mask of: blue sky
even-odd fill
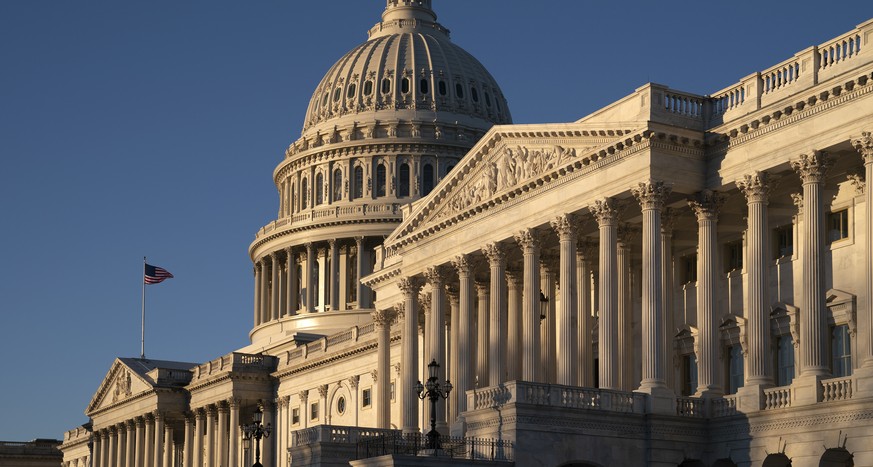
[[[377,22],[385,1],[176,0],[124,1],[7,0],[0,3],[0,256],[4,267],[0,269],[0,440],[26,440],[38,437],[60,438],[64,431],[87,421],[84,410],[115,357],[139,355],[142,256],[174,273],[176,278],[149,288],[145,354],[150,358],[202,362],[244,346],[252,323],[252,266],[246,251],[258,228],[275,218],[278,198],[270,176],[288,144],[298,137],[311,92],[334,61],[366,38],[366,30]],[[572,121],[624,96],[649,80],[699,94],[711,93],[873,18],[873,3],[862,0],[827,5],[815,2],[710,1],[610,1],[435,0],[435,9],[455,41],[479,59],[500,83],[517,123]]]

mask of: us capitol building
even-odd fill
[[[531,466],[873,466],[873,191],[866,188],[873,166],[873,19],[821,45],[807,46],[788,59],[705,96],[651,83],[577,121],[559,124],[512,125],[510,107],[496,81],[476,59],[453,43],[427,0],[388,0],[380,22],[369,30],[369,39],[340,58],[319,83],[306,111],[302,136],[290,145],[272,174],[279,196],[277,218],[259,229],[249,250],[255,269],[251,344],[203,364],[118,357],[85,410],[90,422],[63,435],[64,467],[237,467],[253,465],[256,447],[245,441],[241,428],[260,412],[273,431],[259,446],[263,466],[471,465],[475,464]],[[390,448],[429,428],[432,416],[444,438],[443,448],[402,454]],[[427,380],[431,372],[455,388],[433,411],[416,396],[415,382]]]

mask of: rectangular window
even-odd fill
[[[686,255],[681,258],[682,263],[683,279],[683,283],[697,282],[697,257],[696,253],[691,255]]]
[[[832,372],[834,377],[841,377],[850,376],[852,372],[851,343],[851,338],[848,329],[848,325],[843,325],[833,326],[831,335],[832,361]]]
[[[317,420],[319,416],[319,405],[317,402],[310,405],[310,420]]]
[[[793,224],[777,227],[774,231],[775,238],[774,245],[774,256],[776,260],[783,257],[789,257],[793,255]]]
[[[300,411],[299,407],[296,407],[292,409],[292,413],[291,420],[292,425],[296,425],[300,423]]]
[[[695,394],[697,390],[698,375],[697,372],[697,360],[695,354],[690,354],[682,356],[682,380],[681,395],[686,396],[691,396]]]
[[[371,389],[367,388],[369,389],[363,389],[362,392],[362,407],[370,407],[372,402],[371,399]]]
[[[735,394],[739,388],[743,387],[744,381],[744,358],[741,346],[739,345],[735,345],[728,348],[729,362],[728,394]]]
[[[725,273],[737,270],[742,270],[743,266],[743,249],[742,240],[735,240],[737,241],[730,242],[725,245],[725,258],[724,262],[726,269]]]
[[[790,335],[782,335],[777,338],[777,386],[789,386],[792,382],[795,374],[795,370],[794,357],[795,359],[793,337]]]
[[[395,381],[392,381],[390,387],[390,399],[391,401],[395,401]]]
[[[829,213],[827,221],[827,231],[828,241],[832,243],[841,240],[848,238],[849,234],[848,209],[838,211]]]

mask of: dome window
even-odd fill
[[[308,209],[308,198],[309,200],[308,191],[308,186],[307,179],[303,178],[301,185],[301,199],[302,209]]]
[[[491,100],[490,95],[486,90],[484,94],[485,98],[486,106],[490,108],[491,106]]]
[[[358,199],[363,198],[363,168],[359,165],[354,168],[353,175],[353,198]]]
[[[429,194],[433,189],[435,184],[434,181],[434,167],[429,163],[425,163],[422,169],[422,196]]]
[[[386,186],[387,184],[386,169],[384,164],[378,164],[376,171],[376,197],[382,197],[386,196]]]
[[[320,173],[316,175],[315,190],[315,206],[320,205],[324,203],[323,194],[324,190],[323,175]]]
[[[390,93],[391,89],[391,82],[390,78],[384,78],[382,81],[381,86],[381,90],[382,94],[386,94]]]
[[[334,102],[338,102],[340,100],[341,94],[341,88],[336,88],[334,92],[333,99]]]
[[[438,88],[439,94],[444,97],[447,93],[447,87],[445,81],[441,80],[440,80],[438,84]]]
[[[398,197],[406,197],[410,196],[410,168],[408,163],[402,163],[399,168],[399,184]]]
[[[429,85],[428,80],[424,78],[420,80],[420,84],[419,88],[421,93],[424,94],[428,94],[429,92]]]
[[[373,83],[371,80],[367,80],[364,85],[363,93],[365,96],[369,96],[372,94],[373,90]]]
[[[410,89],[410,84],[409,79],[404,77],[401,82],[401,92],[404,94],[408,93]]]
[[[322,102],[322,106],[326,106],[328,102],[329,98],[329,92],[325,92]]]
[[[477,89],[475,87],[471,87],[471,97],[474,103],[475,102],[479,102],[479,97]]]
[[[458,83],[456,85],[456,97],[460,99],[464,99],[464,89],[462,84]]]
[[[347,92],[347,98],[352,98],[355,96],[356,90],[356,85],[357,84],[353,83],[349,85]]]
[[[333,177],[333,181],[332,185],[333,191],[333,201],[337,201],[342,199],[342,169],[335,169]]]

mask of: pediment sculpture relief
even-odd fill
[[[112,401],[114,403],[131,395],[131,376],[129,371],[123,370],[116,378]]]

